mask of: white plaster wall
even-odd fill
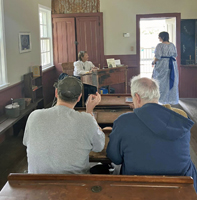
[[[40,53],[39,30],[38,4],[40,4],[51,8],[51,0],[3,0],[4,8],[4,19],[5,33],[6,53],[8,82],[12,85],[22,80],[22,75],[29,72],[30,66],[36,65],[40,65],[41,63]],[[20,54],[19,49],[19,32],[24,32],[30,32],[31,34],[32,51],[25,53]]]
[[[100,11],[103,12],[104,32],[104,55],[117,55],[132,54],[136,54],[136,14],[143,14],[166,13],[181,13],[181,19],[197,19],[197,0],[165,0],[100,0]],[[122,34],[127,32],[130,33],[130,38],[124,38]],[[134,51],[131,51],[131,46],[134,46]]]

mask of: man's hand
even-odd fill
[[[93,72],[98,70],[100,68],[94,67],[88,72]]]
[[[90,95],[89,96],[86,103],[86,112],[92,114],[93,110],[95,107],[95,106],[99,104],[101,100],[101,96],[97,91],[95,95],[92,94]]]

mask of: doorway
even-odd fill
[[[169,34],[170,42],[171,42],[176,45],[176,18],[174,17],[172,18],[141,18],[140,21],[140,72],[141,76],[151,78],[153,69],[151,64],[154,58],[155,49],[158,43],[159,43],[158,38],[159,33],[163,31],[167,31]]]
[[[137,65],[138,65],[140,70],[140,74],[143,76],[150,77],[152,76],[152,66],[151,64],[154,57],[154,53],[156,45],[159,43],[158,37],[158,33],[162,31],[166,31],[169,32],[170,37],[170,41],[174,43],[174,44],[177,48],[178,57],[177,58],[178,67],[180,67],[180,21],[181,17],[180,13],[166,13],[162,14],[157,14],[137,15],[136,18],[136,47],[137,53],[136,57],[137,61]],[[147,37],[143,39],[144,35]],[[180,74],[180,69],[179,72]]]

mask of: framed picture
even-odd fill
[[[19,49],[20,53],[23,53],[31,51],[31,34],[29,33],[19,33]]]
[[[106,59],[107,61],[108,68],[111,68],[116,67],[115,59],[113,58],[109,59]]]

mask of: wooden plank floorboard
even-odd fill
[[[27,168],[26,153],[26,149],[24,145],[23,147],[22,141],[23,135],[23,131],[21,131],[20,135],[16,136],[18,137],[12,136],[8,136],[4,142],[0,144],[0,191],[2,187],[3,187],[7,180],[7,175],[8,177],[9,173],[20,173],[18,172],[24,173],[24,172]]]
[[[191,158],[193,162],[197,169],[197,99],[195,98],[182,98],[179,100],[179,104],[188,115],[193,122],[195,122],[195,123],[191,130],[190,148],[190,152]]]

